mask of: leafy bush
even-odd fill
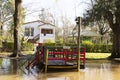
[[[101,45],[99,44],[95,44],[93,49],[92,52],[102,52],[101,49]]]
[[[4,47],[4,51],[13,51],[14,47],[14,43],[12,42],[6,42],[6,45]]]
[[[85,47],[87,52],[95,52],[99,53],[97,52],[102,53],[110,53],[112,49],[112,45],[102,44],[93,44],[92,42],[88,41],[83,41],[82,43],[82,47]]]
[[[22,46],[21,44],[21,50],[26,51],[33,50],[34,49],[34,45],[31,43],[26,42],[25,44],[24,42]],[[2,50],[5,51],[13,51],[14,47],[14,43],[12,42],[6,42],[5,46],[2,46]]]
[[[44,46],[55,46],[55,43],[43,43]]]
[[[110,53],[112,48],[112,45],[102,44],[94,44],[90,41],[83,41],[81,45],[81,48],[86,48],[86,51],[89,52],[102,53]],[[50,47],[53,48],[51,47],[61,48],[62,50],[63,46],[70,46],[71,48],[75,48],[76,49],[77,48],[77,44],[70,43],[68,44],[62,44],[58,43],[60,44],[54,43],[45,43],[42,45],[46,46],[50,46],[49,49]]]
[[[69,43],[71,44],[64,44],[67,46],[77,46],[77,44]]]
[[[94,44],[92,42],[88,41],[82,41],[82,46],[85,47],[87,52],[92,52],[93,48],[94,48]]]
[[[101,51],[105,53],[111,52],[112,49],[112,45],[108,45],[102,44],[101,47]]]
[[[25,44],[24,42],[22,46],[21,44],[21,50],[24,51],[29,51],[34,50],[34,44],[29,42],[25,42]]]
[[[90,47],[85,48],[87,49],[87,52],[91,52],[104,53],[110,53],[112,49],[112,45],[100,44],[96,44],[92,46],[94,47],[91,48],[91,51],[89,51],[90,49],[89,50]]]

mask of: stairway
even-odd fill
[[[33,38],[32,39],[28,39],[28,42],[35,43],[39,40],[39,34],[37,35]]]

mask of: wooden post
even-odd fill
[[[79,17],[76,18],[76,23],[78,26],[78,37],[77,41],[78,47],[78,57],[77,62],[78,62],[77,66],[77,70],[80,71],[80,30],[81,22],[81,18]]]
[[[45,73],[47,73],[47,69],[48,63],[48,53],[49,51],[47,47],[46,51],[46,55],[45,62]]]

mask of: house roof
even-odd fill
[[[101,35],[93,31],[84,31],[86,32],[81,32],[82,37],[83,36],[94,37],[100,36]]]
[[[52,26],[56,26],[55,25],[50,23],[38,20],[34,21],[32,21],[24,23],[24,24],[28,24],[38,22],[43,24],[38,25],[41,26],[48,24]]]
[[[93,37],[97,37],[101,35],[93,31],[89,30],[86,31],[84,31],[79,34],[82,36]],[[78,35],[76,31],[75,36],[77,36]],[[69,35],[72,36],[72,34]]]

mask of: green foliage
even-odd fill
[[[86,52],[91,52],[104,53],[110,53],[112,49],[112,45],[102,44],[94,44],[90,41],[82,41],[81,48],[86,48]],[[77,44],[69,43],[70,44],[65,44],[51,43],[45,43],[42,45],[52,47],[56,47],[63,48],[63,46],[70,46],[72,48],[77,48]]]
[[[4,48],[4,51],[13,51],[14,47],[14,43],[12,42],[6,42],[6,44]]]
[[[83,41],[81,45],[83,46],[81,47],[85,47],[87,52],[91,52],[104,53],[110,53],[112,49],[112,45],[102,44],[93,44],[92,42],[88,41]]]
[[[2,36],[0,36],[0,48],[2,45]]]
[[[24,42],[22,46],[21,44],[21,50],[24,51],[29,51],[34,50],[34,44],[29,42],[25,42],[25,44]]]
[[[58,44],[62,44],[63,43],[63,39],[61,38],[57,41],[55,42]]]
[[[112,48],[112,45],[107,45],[103,44],[99,46],[101,46],[101,51],[105,53],[110,52],[111,52]]]
[[[68,46],[72,46],[71,47],[77,46],[77,44],[71,43],[67,44],[64,45]]]
[[[25,42],[27,43],[23,43],[22,47],[21,45],[21,50],[24,51],[29,51],[34,49],[34,45],[31,43]],[[12,42],[7,42],[5,46],[1,48],[3,48],[3,51],[13,51],[14,47],[14,43]]]
[[[102,52],[101,49],[101,45],[99,44],[95,44],[93,50],[92,48],[92,52]]]
[[[54,43],[54,40],[51,39],[47,42],[50,43]]]
[[[55,46],[55,43],[43,43],[44,46]]]
[[[85,47],[87,52],[90,51],[88,52],[92,52],[92,50],[94,46],[94,44],[90,41],[82,41],[82,46]]]
[[[106,45],[106,44],[96,44],[91,47],[90,45],[87,45],[86,50],[87,50],[87,52],[97,52],[97,53],[110,53],[112,49],[112,45]],[[85,47],[85,46],[84,47]],[[88,46],[89,46],[89,47]]]
[[[2,64],[3,59],[0,59],[0,64]]]

